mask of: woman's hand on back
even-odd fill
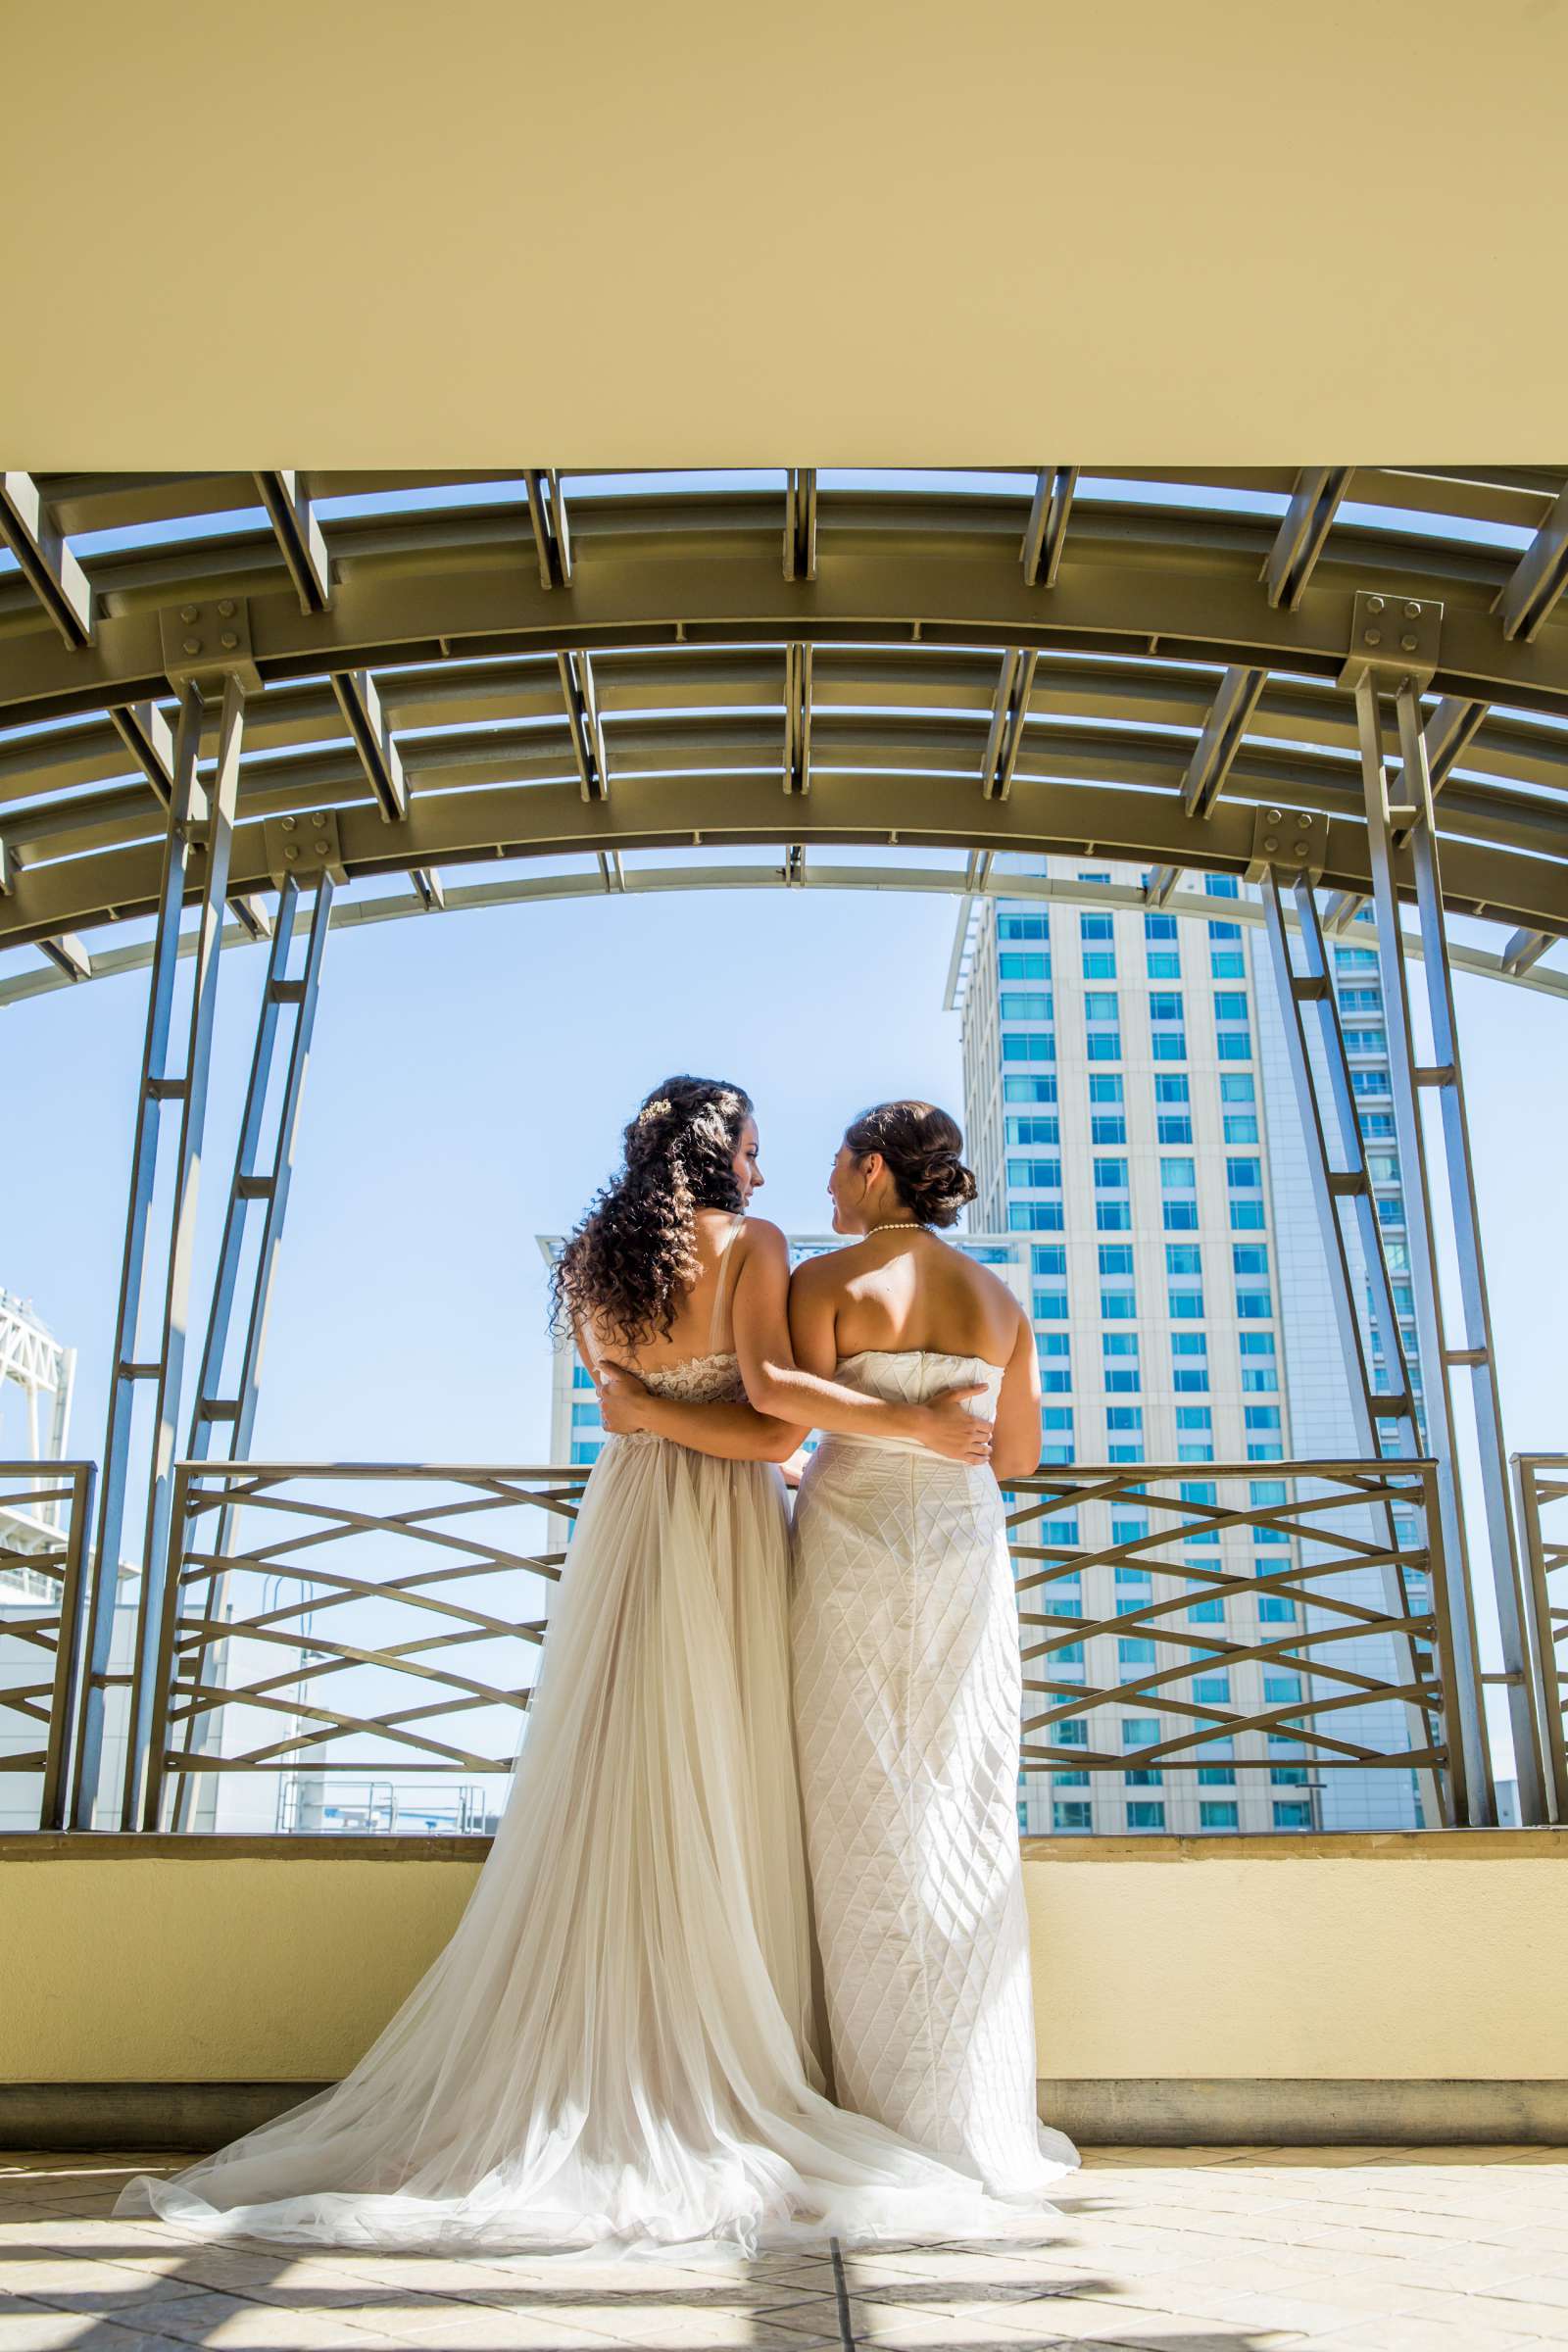
[[[943,1457],[965,1463],[984,1463],[990,1460],[993,1438],[993,1423],[968,1411],[963,1400],[987,1394],[985,1383],[976,1383],[953,1388],[917,1409],[920,1417],[919,1437],[923,1445]]]
[[[646,1408],[649,1393],[641,1380],[624,1366],[602,1361],[598,1368],[597,1383],[601,1417],[607,1433],[613,1435],[631,1434],[647,1428]]]

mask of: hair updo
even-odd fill
[[[876,1152],[883,1156],[900,1200],[922,1225],[945,1227],[955,1224],[963,1206],[977,1196],[976,1178],[961,1159],[963,1138],[957,1123],[944,1110],[924,1102],[902,1101],[878,1104],[859,1115],[846,1130],[844,1141],[858,1161]]]
[[[623,1131],[623,1162],[566,1242],[552,1271],[552,1328],[564,1338],[573,1322],[595,1320],[615,1342],[627,1348],[669,1335],[676,1309],[700,1273],[695,1216],[699,1208],[741,1209],[742,1200],[733,1164],[754,1102],[744,1089],[729,1083],[679,1074],[653,1090]]]

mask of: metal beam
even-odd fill
[[[989,801],[1005,801],[1008,797],[1023,735],[1038,660],[1037,652],[1010,649],[1004,653],[980,772],[984,797]]]
[[[572,585],[572,553],[564,499],[557,469],[524,469],[523,476],[527,505],[538,563],[541,587],[547,591]]]
[[[408,787],[402,760],[374,680],[368,670],[333,674],[332,690],[371,790],[384,818],[390,823],[407,816]]]
[[[1558,495],[1515,569],[1491,608],[1501,615],[1503,633],[1508,639],[1531,643],[1537,635],[1568,585],[1568,489]]]
[[[1189,817],[1207,818],[1219,797],[1269,678],[1265,669],[1228,667],[1215,696],[1181,784],[1184,807]]]
[[[816,579],[817,475],[816,468],[789,468],[786,475],[785,519],[783,546],[783,575],[786,580],[808,582]]]
[[[609,778],[590,660],[585,652],[563,651],[557,658],[570,739],[584,802],[602,803],[609,799]]]
[[[1434,819],[1421,733],[1419,692],[1396,659],[1387,662],[1352,656],[1396,1131],[1407,1211],[1412,1288],[1423,1374],[1427,1451],[1435,1458],[1456,1637],[1463,1648],[1474,1643],[1474,1601],[1450,1381],[1455,1354],[1448,1346],[1421,1095],[1431,1087],[1445,1097],[1444,1127],[1448,1151],[1449,1201],[1460,1257],[1467,1345],[1461,1353],[1477,1372],[1477,1415],[1489,1545],[1507,1671],[1521,1678],[1510,1690],[1522,1820],[1541,1821],[1544,1793],[1526,1657],[1521,1653],[1518,1573],[1507,1503],[1505,1460],[1500,1466],[1503,1517],[1495,1513],[1496,1477],[1488,1457],[1500,1444],[1479,1232],[1469,1168],[1445,930],[1437,886]],[[1396,887],[1396,832],[1404,836],[1414,858],[1429,1012],[1437,1059],[1431,1067],[1420,1064]],[[1394,801],[1384,760],[1378,695],[1395,691],[1402,759],[1398,802]]]
[[[94,636],[93,601],[89,581],[53,517],[31,473],[13,469],[0,474],[0,538],[10,547],[23,573],[58,630],[65,647],[75,653],[91,644]]]
[[[331,872],[316,870],[304,892],[292,874],[282,882],[209,1309],[184,1458],[244,1460],[251,1446],[268,1326],[292,1177],[303,1087],[319,995],[320,972],[334,888]],[[287,1055],[270,1142],[266,1138],[281,1022],[290,1016]],[[226,1555],[232,1513],[224,1506],[203,1547],[220,1559]],[[156,1690],[150,1741],[156,1753],[168,1739],[167,1690]],[[310,915],[301,974],[289,977],[290,956],[307,904]],[[141,1827],[158,1829],[155,1773],[146,1784]],[[220,1615],[220,1576],[216,1570],[208,1579],[202,1615]],[[240,1275],[252,1231],[258,1232],[247,1298],[239,1303]],[[231,1382],[224,1375],[235,1322],[243,1334]],[[191,1782],[182,1777],[174,1826],[183,1830]],[[183,1557],[185,1530],[172,1528],[172,1558]],[[189,1717],[187,1733],[212,1719]],[[156,1632],[149,1628],[145,1642],[155,1645]]]
[[[332,593],[330,560],[321,528],[302,474],[293,470],[257,470],[254,477],[261,500],[268,513],[303,613],[322,612],[330,606]]]
[[[1021,564],[1024,581],[1027,587],[1054,587],[1079,472],[1079,466],[1040,467],[1021,546]]]
[[[1261,572],[1269,606],[1295,612],[1299,607],[1348,484],[1351,468],[1301,468],[1288,509]]]
[[[181,1385],[207,1088],[243,726],[244,691],[232,674],[223,681],[217,770],[206,792],[196,780],[203,704],[195,681],[181,687],[173,796],[166,834],[115,1337],[92,1579],[88,1671],[75,1772],[74,1827],[91,1828],[98,1786],[116,1599],[125,1520],[141,1517],[142,1635],[129,1678],[129,1721],[120,1826],[129,1829],[137,1820],[151,1706],[158,1606],[166,1567],[171,1488]],[[178,1129],[168,1216],[155,1258],[156,1323],[145,1344],[141,1343],[142,1303],[165,1109],[177,1105]],[[193,862],[202,870],[185,1055],[176,1067],[171,1054],[181,909]],[[144,1383],[152,1392],[151,1457],[132,1465],[134,1407]]]
[[[809,761],[813,649],[809,644],[793,643],[786,648],[785,680],[785,732],[783,787],[786,794],[805,796],[810,789]]]

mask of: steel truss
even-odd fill
[[[597,889],[736,885],[734,868],[641,876],[640,853],[776,847],[781,887],[821,880],[820,854],[851,844],[962,853],[963,868],[911,886],[1027,892],[997,860],[1067,849],[1148,865],[1147,903],[1187,910],[1187,873],[1267,871],[1259,819],[1272,807],[1310,818],[1330,930],[1368,901],[1376,910],[1429,1417],[1460,1630],[1459,1739],[1473,1806],[1488,1806],[1448,1385],[1453,1368],[1473,1372],[1486,1525],[1526,1818],[1541,1818],[1540,1678],[1526,1642],[1451,1002],[1454,964],[1562,985],[1534,967],[1568,927],[1568,632],[1558,623],[1564,474],[1552,469],[1265,469],[1200,484],[1284,494],[1279,518],[1211,512],[1188,473],[1158,499],[1108,499],[1072,466],[1020,470],[1014,495],[824,490],[811,468],[780,475],[777,491],[573,497],[571,476],[523,468],[503,503],[328,520],[333,495],[404,480],[288,473],[109,483],[6,475],[0,524],[19,561],[0,604],[0,947],[36,947],[60,986],[138,958],[80,935],[138,914],[157,920],[103,1484],[76,1820],[91,1819],[121,1529],[131,1503],[131,1406],[138,1383],[154,1383],[156,1427],[146,1464],[144,1629],[160,1621],[201,1128],[220,941],[264,936],[279,826],[312,829],[341,881],[398,877],[405,899],[336,910],[346,920],[523,894],[512,885],[449,886],[441,868],[580,857]],[[102,522],[255,506],[266,525],[81,564],[69,540]],[[1446,1342],[1419,1102],[1437,1092],[1461,1271],[1462,1347]],[[194,1428],[239,1432],[253,1389],[282,1200],[273,1199],[255,1351],[236,1396],[216,1393],[235,1282],[228,1243]],[[157,1340],[139,1351],[137,1327],[162,1109],[182,1106]],[[1347,518],[1367,504],[1535,528],[1524,554]],[[122,1819],[142,1818],[152,1660],[144,1638],[131,1678],[132,1745]],[[1413,904],[1436,1060],[1417,1065],[1400,903]],[[184,1069],[167,1067],[173,981],[183,943],[197,958]],[[1412,1411],[1406,1374],[1390,1408],[1348,1341],[1348,1372],[1368,1428]],[[1449,949],[1446,908],[1510,926],[1494,959]],[[1299,1007],[1277,885],[1263,909],[1299,1054]],[[1330,1169],[1318,1121],[1321,1200],[1361,1199],[1355,1162]],[[1310,982],[1325,963],[1315,900],[1296,895]],[[1394,696],[1400,798],[1388,785],[1380,695]],[[549,874],[526,895],[573,895],[581,876]],[[258,1175],[242,1144],[231,1219]],[[316,967],[331,893],[320,885],[312,916]],[[199,906],[193,939],[178,938],[184,900]],[[1385,1355],[1399,1364],[1396,1320],[1387,1313]],[[201,682],[223,685],[216,720]]]

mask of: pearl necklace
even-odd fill
[[[897,1220],[873,1226],[858,1238],[866,1239],[888,1230],[912,1232],[926,1230],[917,1220]]]

